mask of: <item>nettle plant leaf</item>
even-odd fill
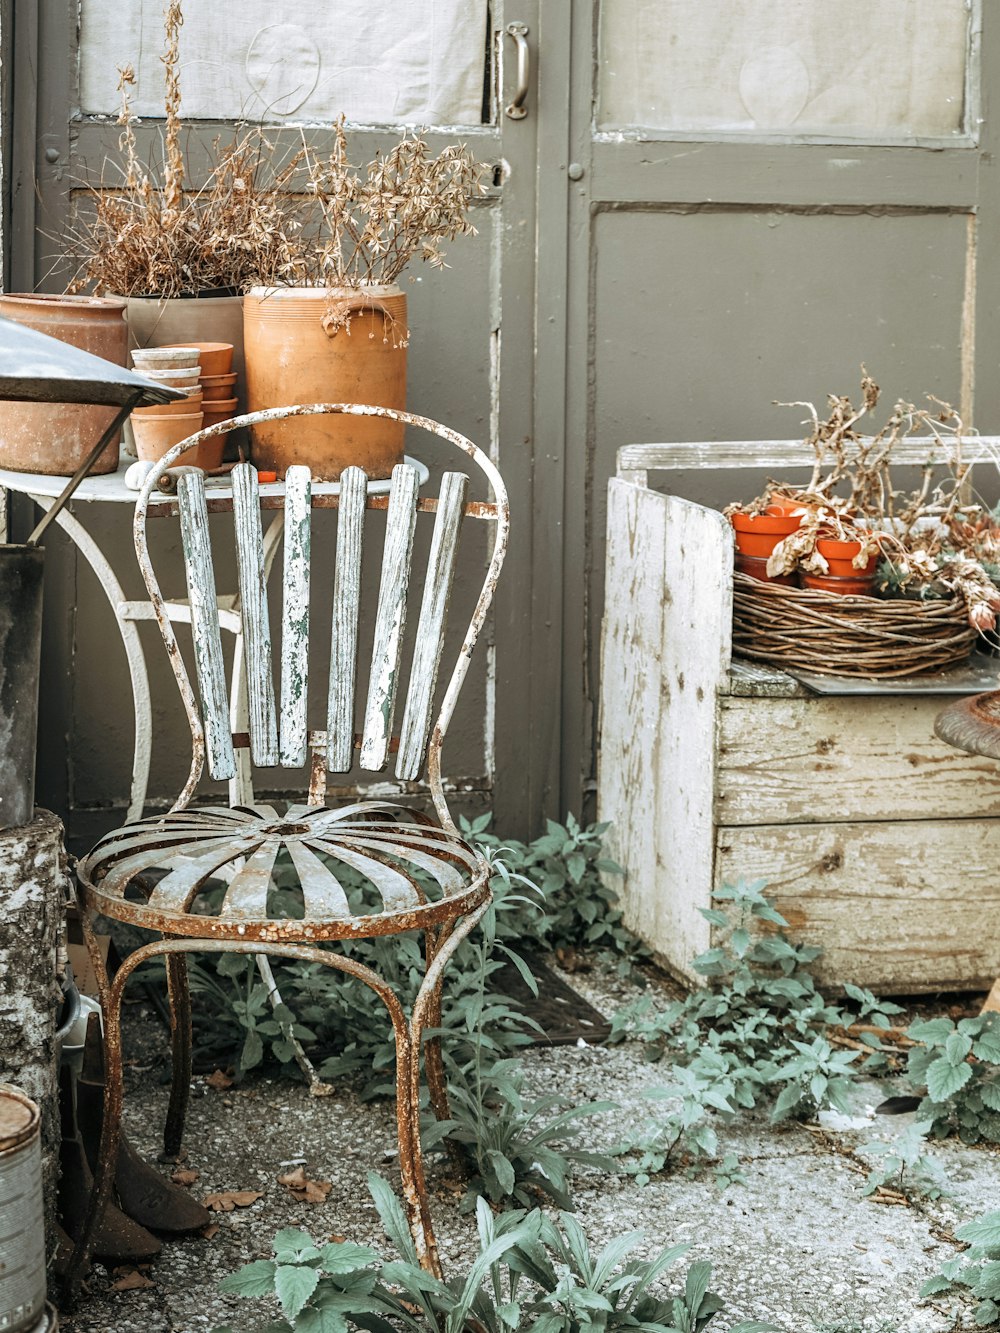
[[[250,1298],[258,1298],[274,1294],[276,1264],[270,1260],[258,1260],[244,1266],[235,1272],[225,1277],[219,1284],[219,1290],[225,1293]]]
[[[954,1064],[946,1057],[938,1057],[927,1067],[926,1075],[928,1096],[935,1103],[943,1102],[952,1097],[969,1082],[972,1076],[972,1067],[965,1063]]]
[[[988,1214],[976,1221],[957,1228],[955,1233],[958,1239],[987,1250],[1000,1249],[1000,1210]]]
[[[292,1321],[297,1317],[316,1290],[321,1276],[316,1268],[296,1265],[278,1265],[274,1275],[274,1291],[280,1301],[285,1317]]]

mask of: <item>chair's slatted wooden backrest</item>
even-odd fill
[[[249,705],[249,746],[255,765],[302,767],[309,754],[308,712],[310,623],[311,481],[307,467],[290,467],[286,479],[280,678],[280,709],[276,709],[272,670],[272,652],[257,472],[248,464],[237,465],[232,474],[234,526]],[[394,469],[391,481],[359,760],[361,768],[377,773],[386,767],[391,747],[403,651],[420,483],[415,467],[403,463]],[[464,473],[446,472],[438,499],[414,641],[395,770],[398,779],[418,778],[426,755],[469,480]],[[224,669],[215,575],[209,536],[204,474],[190,471],[179,479],[178,501],[208,765],[212,777],[225,780],[235,774],[235,758]],[[354,763],[362,564],[368,479],[354,466],[342,475],[332,598],[332,630],[327,708],[326,765],[331,772],[348,772]]]

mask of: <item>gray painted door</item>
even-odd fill
[[[604,0],[597,11],[574,5],[571,153],[579,180],[571,184],[567,433],[566,578],[563,690],[568,712],[563,745],[563,804],[573,806],[593,775],[597,652],[604,594],[605,495],[618,446],[633,442],[775,438],[796,434],[804,411],[776,408],[772,400],[810,400],[823,407],[828,393],[857,393],[863,361],[884,389],[884,406],[934,393],[959,407],[985,433],[1000,429],[998,305],[995,298],[1000,227],[996,90],[1000,85],[1000,10],[964,0],[848,0],[833,7],[822,0],[719,0]],[[672,477],[677,493],[713,503],[736,498],[734,478]]]
[[[425,134],[433,150],[461,138],[495,168],[494,183],[474,215],[479,235],[447,245],[449,272],[412,268],[410,276],[410,409],[451,424],[491,450],[509,483],[515,534],[497,605],[494,636],[468,688],[469,722],[455,729],[444,754],[445,771],[479,808],[495,805],[500,827],[521,831],[545,807],[558,770],[558,657],[546,655],[546,639],[559,637],[558,586],[552,589],[549,551],[536,545],[532,525],[545,499],[533,488],[535,209],[539,125],[536,70],[532,68],[524,118],[506,116],[517,78],[513,39],[504,35],[507,23],[523,21],[537,51],[537,1],[459,6],[479,11],[482,28],[477,78],[486,91],[483,123],[438,126]],[[84,0],[83,43],[87,44],[88,11],[101,17],[99,50],[85,49],[82,80],[76,7],[17,2],[16,28],[18,85],[11,287],[61,290],[68,276],[63,240],[86,181],[106,180],[118,133],[108,101],[109,68],[130,58],[139,29],[131,7],[119,30],[107,20],[115,7],[104,0]],[[114,622],[90,571],[58,533],[50,543],[48,615],[40,767],[40,799],[71,818],[73,832],[83,841],[118,818],[128,786],[132,733],[126,670],[116,650]],[[155,724],[153,798],[172,797],[186,768],[186,734],[157,643],[150,638],[147,656],[161,668],[153,674]],[[126,513],[93,512],[85,519],[122,574],[128,595],[139,595]],[[322,63],[324,53],[305,31],[316,8],[291,1],[279,8],[283,22],[294,10],[304,23],[293,33],[297,72],[306,56]],[[399,136],[396,130],[376,127],[351,131],[352,154],[361,160]],[[200,122],[191,134],[191,159],[204,170],[207,154],[198,147],[232,131],[226,123]],[[147,52],[139,73],[155,71],[160,31],[142,35]],[[260,97],[270,105],[304,112],[265,80]],[[150,121],[140,130],[143,152],[152,147],[160,128]],[[439,70],[451,59],[446,32],[437,32]],[[353,73],[341,30],[336,50],[341,72]],[[268,31],[272,58],[290,37]],[[347,88],[364,110],[364,79]],[[291,143],[299,132],[283,125],[275,133]],[[553,104],[565,127],[565,100]],[[558,525],[547,516],[545,524],[558,541]],[[358,60],[373,59],[370,39]],[[140,9],[159,14],[159,0]],[[322,141],[322,126],[306,132]]]

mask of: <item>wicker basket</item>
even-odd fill
[[[854,677],[901,677],[944,670],[966,662],[977,637],[967,620],[961,598],[922,601],[892,600],[837,594],[768,583],[734,573],[733,649],[738,655],[784,668]]]

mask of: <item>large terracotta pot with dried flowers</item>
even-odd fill
[[[471,199],[481,193],[483,168],[463,146],[451,145],[433,158],[423,140],[409,135],[361,168],[350,165],[342,116],[335,126],[330,154],[322,158],[307,143],[300,151],[296,168],[303,178],[298,193],[301,248],[285,246],[285,269],[279,280],[252,287],[244,301],[244,343],[247,371],[247,398],[250,411],[317,402],[343,402],[406,409],[407,300],[396,281],[412,258],[419,257],[435,267],[443,266],[441,241],[476,232],[467,215]],[[317,479],[336,480],[345,466],[357,464],[373,478],[386,478],[402,456],[404,430],[398,422],[343,414],[251,426],[251,458],[257,464],[282,476],[289,464],[306,464]]]
[[[406,405],[407,316],[405,295],[397,285],[368,285],[354,288],[253,288],[244,301],[244,335],[247,363],[247,401],[250,412],[270,407],[325,402],[363,403],[403,410]],[[282,476],[290,464],[306,462],[316,480],[336,481],[346,466],[359,465],[371,479],[387,478],[403,455],[404,424],[381,418],[340,414],[261,423],[251,428],[253,463]]]

